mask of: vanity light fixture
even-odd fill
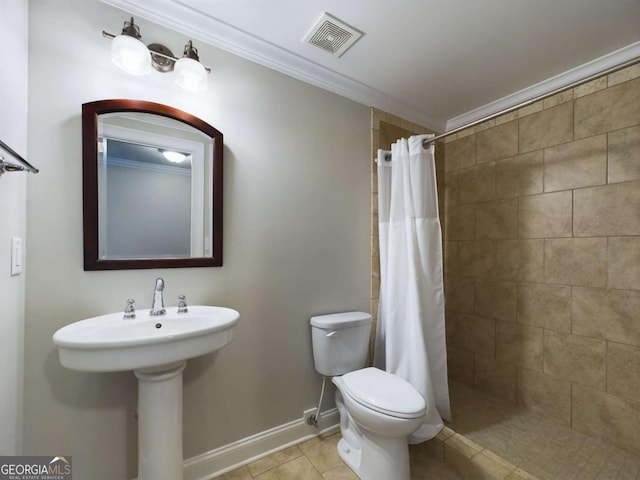
[[[116,36],[103,30],[101,35],[112,39],[111,52],[112,63],[129,74],[139,76],[151,74],[151,67],[163,73],[175,70],[176,77],[175,82],[183,89],[190,92],[198,92],[206,89],[206,75],[212,71],[200,63],[198,53],[191,40],[185,45],[183,57],[179,59],[174,56],[170,49],[160,43],[153,43],[147,46],[142,41],[139,26],[134,23],[133,16],[130,21],[125,21],[121,34]]]

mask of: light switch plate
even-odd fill
[[[11,275],[14,276],[18,275],[22,273],[23,263],[23,239],[19,237],[11,237]]]

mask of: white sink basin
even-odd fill
[[[166,370],[174,363],[215,351],[231,341],[234,325],[238,322],[239,313],[232,309],[222,307],[202,306],[189,306],[188,313],[176,314],[177,307],[168,307],[165,316],[148,316],[149,310],[136,310],[136,319],[123,319],[123,312],[94,317],[68,325],[58,330],[53,337],[54,343],[58,346],[61,365],[71,369],[95,372],[111,372],[133,370]]]

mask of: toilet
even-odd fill
[[[363,312],[347,312],[327,315],[315,316],[310,319],[314,360],[316,371],[325,377],[330,377],[337,388],[335,401],[339,412],[342,438],[338,443],[338,454],[361,480],[410,480],[410,472],[407,436],[416,431],[424,421],[426,406],[424,398],[404,379],[376,368],[366,367],[372,318],[370,314]]]

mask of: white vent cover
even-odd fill
[[[330,15],[325,12],[303,40],[304,41],[338,57],[342,56],[363,34],[363,33]]]

